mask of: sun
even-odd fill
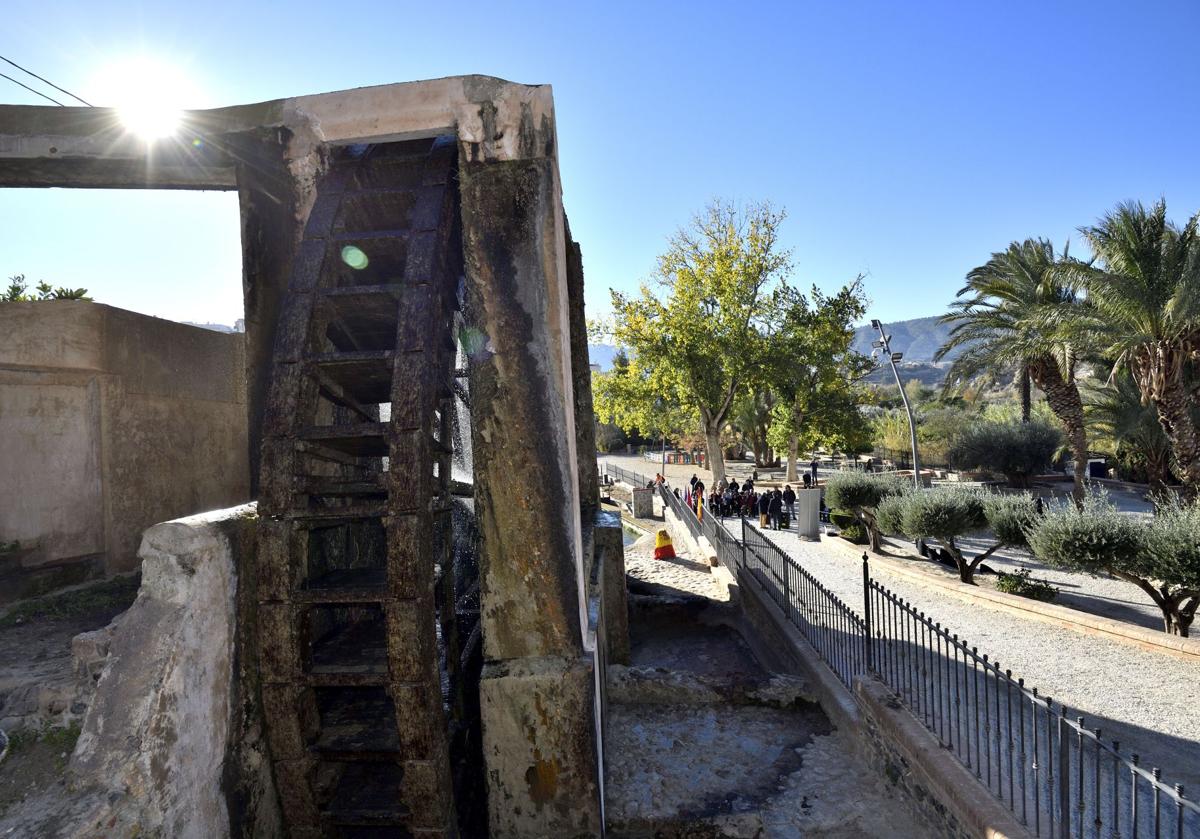
[[[184,107],[201,107],[202,96],[197,83],[176,66],[149,56],[137,56],[123,59],[108,66],[99,73],[95,85],[99,101],[116,108],[125,129],[148,143],[175,135],[179,127]]]

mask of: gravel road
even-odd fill
[[[1071,716],[1084,715],[1089,728],[1101,727],[1105,740],[1120,739],[1123,753],[1139,752],[1144,766],[1162,766],[1164,781],[1185,784],[1189,790],[1200,793],[1200,667],[1172,655],[1147,651],[967,603],[889,573],[882,565],[872,571],[878,581],[1000,663],[1002,667],[1071,709]],[[768,532],[768,536],[848,604],[862,602],[861,565],[848,553],[835,546],[804,542],[788,532]]]

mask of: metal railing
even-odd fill
[[[644,488],[653,480],[643,475],[617,466],[605,461],[602,465],[601,473],[606,474],[615,480],[621,482],[628,484],[632,487],[639,488]]]
[[[867,554],[862,555],[870,669],[895,692],[903,704],[1037,837],[1200,837],[1200,806],[1185,797],[1183,786],[1163,783],[1160,768],[1143,769],[1139,755],[1122,753],[1119,741],[1103,739],[1101,728],[1089,728],[1082,716],[1071,719],[1068,708],[1043,695],[1008,670],[870,577]]]
[[[745,558],[743,566],[773,600],[794,627],[804,636],[843,684],[851,688],[855,678],[867,672],[867,626],[859,615],[800,565],[798,561],[779,548],[756,527],[743,518],[741,522],[742,540]]]
[[[725,520],[705,510],[701,519],[666,486],[659,486],[660,497],[695,535],[707,536],[721,563],[743,583],[751,581],[773,601],[847,688],[859,676],[873,675],[887,685],[912,714],[1038,837],[1117,839],[1124,837],[1167,837],[1200,839],[1200,805],[1185,796],[1183,785],[1164,783],[1159,767],[1144,768],[1140,755],[1131,752],[1058,704],[967,642],[872,578],[867,554],[862,554],[863,614],[854,611],[748,520]],[[617,476],[626,471],[606,464],[609,474]]]

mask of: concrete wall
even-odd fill
[[[223,334],[92,303],[57,301],[0,304],[0,543],[20,543],[0,555],[0,587],[11,598],[102,573],[134,569],[141,531],[155,522],[243,502],[249,498],[243,336]]]
[[[66,784],[27,799],[0,816],[0,836],[110,837],[157,836],[204,839],[277,839],[283,835],[282,816],[271,774],[263,729],[255,655],[257,519],[254,504],[154,525],[146,531],[139,553],[144,565],[136,602],[103,631],[91,634],[108,652],[67,771]]]

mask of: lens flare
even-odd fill
[[[359,248],[353,245],[347,245],[342,248],[341,255],[343,262],[351,268],[357,270],[362,270],[368,266],[369,260],[366,254]]]

